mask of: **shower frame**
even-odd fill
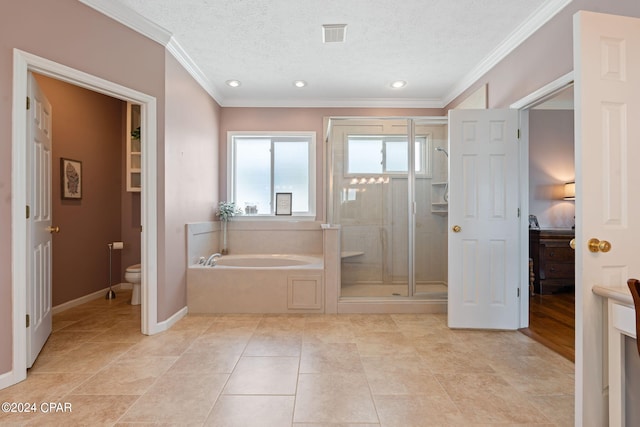
[[[334,171],[332,131],[333,123],[337,121],[354,120],[360,122],[364,122],[368,120],[383,121],[406,121],[407,127],[406,135],[408,141],[415,141],[416,134],[415,129],[416,125],[448,125],[448,118],[444,116],[333,116],[325,118],[325,164],[328,188],[324,195],[328,223],[334,224],[335,215],[334,196]],[[416,173],[414,167],[407,167],[407,216],[408,231],[407,251],[408,255],[407,264],[407,297],[382,298],[388,300],[409,302],[416,299],[415,255],[416,249]],[[415,144],[408,144],[408,165],[414,165],[416,156],[415,149]],[[360,301],[371,299],[379,302],[381,298],[361,296],[357,297],[347,297],[339,296],[339,301],[356,299]],[[339,288],[341,289],[341,282]]]

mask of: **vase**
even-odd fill
[[[227,221],[222,221],[222,243],[221,254],[225,256],[228,252],[227,247]]]

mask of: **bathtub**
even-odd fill
[[[190,313],[322,313],[324,308],[324,274],[323,257],[318,255],[272,254],[241,254],[223,256],[217,260],[216,266],[205,266],[201,264],[193,264],[187,268],[187,306]]]
[[[318,256],[292,255],[290,254],[247,254],[243,255],[229,255],[223,256],[217,260],[215,268],[243,268],[250,269],[263,268],[261,269],[272,268],[291,269],[322,268],[322,257]]]

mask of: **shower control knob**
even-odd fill
[[[452,231],[456,233],[459,233],[461,231],[461,227],[459,225],[455,225],[452,227]]]

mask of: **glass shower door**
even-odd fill
[[[447,299],[447,225],[448,159],[445,154],[447,146],[447,118],[436,120],[366,118],[360,119],[331,119],[329,139],[330,155],[329,169],[330,177],[330,222],[341,225],[341,298],[402,298]]]
[[[341,224],[342,252],[341,297],[405,297],[409,295],[409,252],[408,247],[409,209],[407,169],[408,162],[407,121],[378,119],[364,120],[332,120],[330,140],[332,149],[331,175],[332,185],[332,222]]]

